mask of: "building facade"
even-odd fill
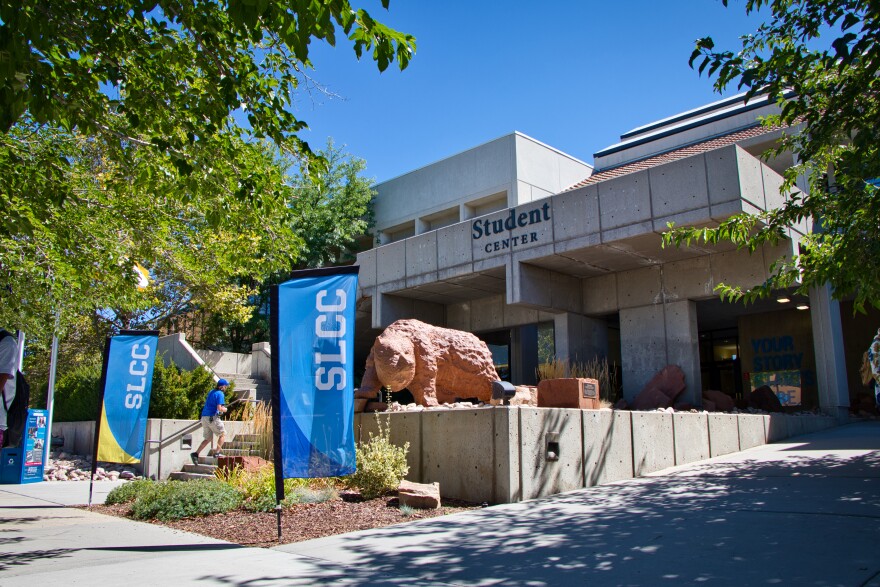
[[[782,203],[780,174],[794,163],[788,154],[767,161],[760,157],[780,134],[759,125],[758,117],[776,111],[777,105],[760,100],[746,104],[738,96],[650,124],[621,135],[621,142],[595,153],[595,169],[517,132],[378,185],[375,209],[378,246],[359,254],[360,278],[357,352],[360,365],[377,333],[397,319],[414,318],[436,325],[473,332],[489,343],[501,375],[516,384],[535,383],[537,366],[549,356],[581,363],[598,357],[620,367],[623,398],[632,400],[657,371],[672,363],[684,370],[688,389],[681,400],[699,407],[703,389],[717,389],[742,400],[756,383],[770,383],[789,405],[839,415],[847,412],[851,393],[846,376],[862,335],[857,324],[824,289],[798,300],[790,291],[749,306],[721,302],[714,287],[721,282],[753,287],[768,278],[773,261],[796,252],[799,240],[812,228],[808,222],[790,229],[784,241],[750,254],[729,244],[664,247],[661,236],[669,224],[711,226],[737,213],[772,209]]]

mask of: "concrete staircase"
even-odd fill
[[[181,471],[173,472],[169,475],[169,480],[215,479],[218,459],[212,456],[200,456],[197,464],[186,464]],[[238,434],[230,441],[224,443],[223,453],[226,457],[245,456],[258,456],[257,435],[251,434]]]
[[[267,381],[242,374],[234,373],[217,373],[218,376],[234,383],[234,390],[238,399],[253,400],[257,400],[263,402],[269,402],[271,397],[271,388]]]

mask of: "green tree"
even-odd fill
[[[415,38],[385,26],[346,0],[264,0],[257,2],[202,0],[187,2],[176,0],[98,2],[94,0],[0,0],[0,132],[6,132],[25,115],[37,122],[47,124],[126,145],[149,146],[170,155],[183,171],[192,167],[187,151],[195,144],[224,130],[240,135],[246,126],[253,135],[308,152],[296,134],[307,126],[290,111],[294,95],[312,64],[309,51],[312,41],[323,41],[335,47],[340,30],[359,58],[367,51],[382,72],[395,60],[404,70],[415,50]],[[240,112],[241,124],[233,115]],[[385,10],[390,0],[382,0]]]
[[[60,311],[62,332],[80,317],[92,316],[98,309],[120,329],[156,323],[163,317],[196,305],[238,321],[248,319],[247,297],[253,292],[237,284],[246,277],[259,282],[299,257],[304,242],[291,231],[290,188],[277,161],[278,150],[270,144],[228,136],[207,138],[192,154],[196,169],[182,174],[169,155],[150,149],[134,149],[127,164],[106,156],[113,146],[96,139],[24,121],[0,137],[0,203],[4,221],[0,226],[0,283],[16,302],[0,304],[0,322],[23,329],[32,337],[47,339],[55,325],[55,313]],[[136,288],[135,262],[150,270],[152,286],[141,289]]]
[[[340,30],[359,59],[366,51],[382,71],[395,61],[404,69],[416,48],[412,37],[389,28],[345,0],[182,3],[174,0],[143,3],[127,0],[116,3],[0,0],[0,286],[12,302],[0,304],[0,324],[26,330],[31,341],[44,342],[55,329],[57,313],[62,334],[78,316],[88,316],[98,309],[119,329],[155,324],[166,317],[200,307],[239,324],[250,317],[249,298],[266,278],[300,261],[305,241],[293,231],[291,191],[285,168],[293,164],[317,181],[327,164],[296,136],[306,125],[292,114],[292,98],[312,65],[308,53],[312,40],[335,44]],[[147,289],[136,289],[135,262],[149,269],[153,284]]]
[[[319,174],[305,175],[288,163],[289,180],[288,209],[289,231],[302,246],[298,257],[289,257],[289,263],[281,270],[268,277],[261,283],[249,282],[248,287],[256,291],[249,299],[249,307],[252,311],[247,321],[234,321],[215,313],[208,313],[205,345],[214,348],[226,348],[239,352],[248,352],[254,342],[268,341],[268,305],[270,286],[285,281],[292,270],[353,263],[361,239],[365,238],[373,220],[372,201],[374,195],[372,180],[362,176],[367,165],[364,161],[343,151],[330,140],[324,149],[316,153],[326,162],[326,170]]]
[[[763,213],[735,215],[714,228],[679,227],[664,235],[665,243],[716,242],[726,239],[752,251],[765,243],[774,243],[784,237],[786,229],[808,219],[814,221],[814,231],[802,240],[798,256],[778,260],[767,283],[747,290],[731,283],[717,286],[723,297],[750,301],[768,295],[773,289],[794,286],[803,294],[813,286],[831,285],[835,298],[852,297],[859,311],[868,303],[880,308],[880,272],[872,265],[880,256],[880,196],[877,179],[880,175],[880,81],[877,74],[880,67],[880,4],[859,0],[747,0],[745,10],[750,13],[767,9],[769,18],[755,33],[743,37],[740,51],[717,51],[711,36],[698,40],[690,64],[714,77],[718,92],[734,84],[747,90],[746,99],[765,93],[781,104],[781,114],[768,117],[762,123],[786,129],[772,155],[790,150],[798,164],[786,171],[782,191],[787,196],[783,207]],[[800,176],[809,182],[808,193],[794,190]]]

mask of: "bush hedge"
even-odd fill
[[[196,516],[227,512],[236,508],[241,504],[242,498],[241,494],[228,484],[213,480],[200,480],[190,481],[170,481],[154,484],[153,488],[139,494],[132,506],[132,516],[138,519],[158,519],[164,521]]]

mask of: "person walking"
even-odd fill
[[[873,378],[874,393],[875,399],[875,405],[880,409],[880,328],[878,328],[877,332],[868,349],[868,360]]]
[[[18,345],[17,338],[9,332],[0,328],[0,395],[3,399],[0,403],[0,447],[4,446],[7,432],[7,419],[8,411],[11,406],[16,394],[16,381],[15,376],[18,365]]]
[[[203,440],[195,452],[191,453],[191,459],[194,464],[198,464],[199,453],[206,447],[212,444],[214,435],[218,436],[216,447],[213,451],[213,455],[218,458],[223,457],[222,448],[225,438],[225,430],[221,416],[228,410],[225,404],[225,392],[229,384],[227,380],[221,378],[214,389],[208,394],[202,411],[200,420],[203,431]]]

